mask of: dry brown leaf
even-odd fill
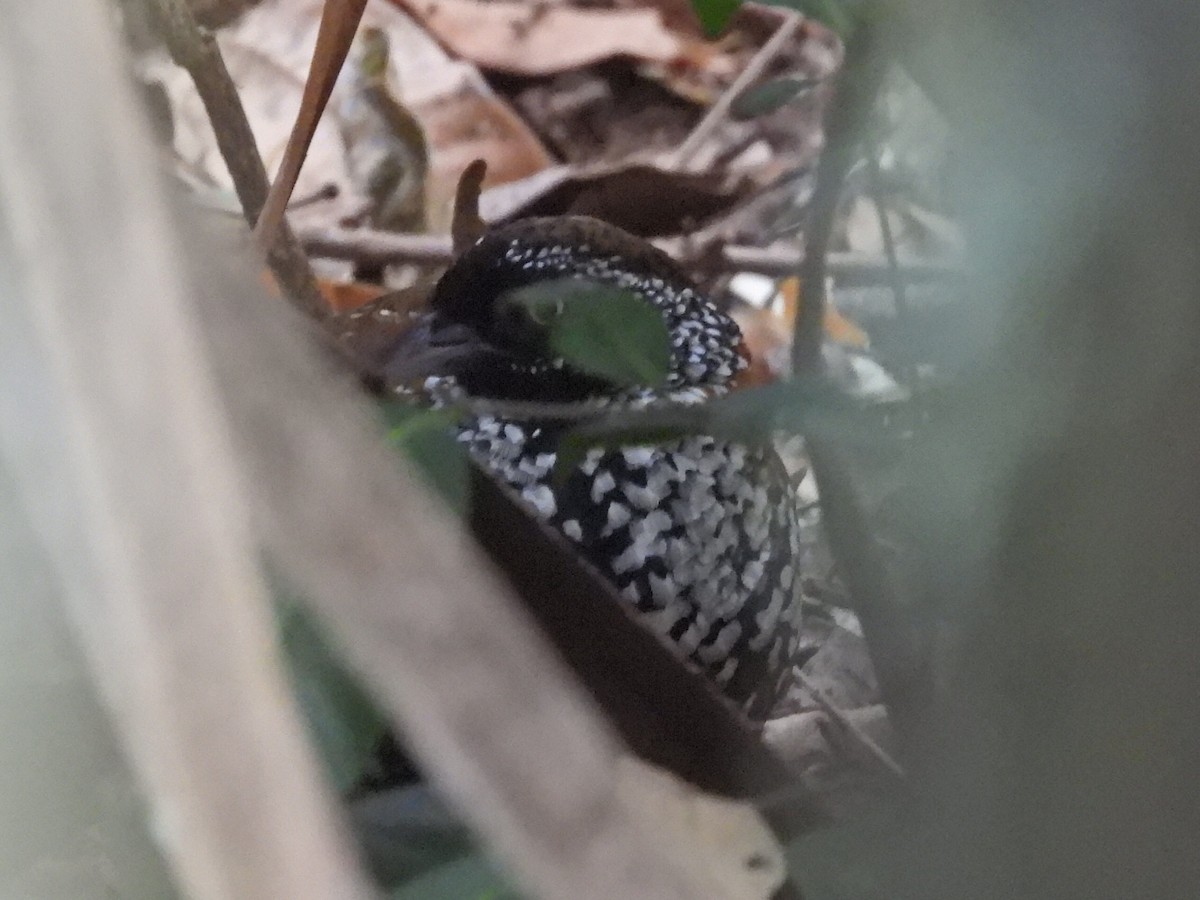
[[[430,143],[429,203],[431,231],[448,229],[450,203],[459,174],[469,161],[480,156],[489,162],[490,184],[523,177],[550,165],[550,157],[535,136],[494,92],[473,65],[451,58],[425,30],[389,0],[369,0],[362,24],[383,29],[391,47],[389,79],[399,98],[422,122]],[[277,167],[299,105],[323,4],[321,0],[263,0],[217,36],[269,172]],[[332,225],[361,211],[364,201],[349,170],[341,109],[349,79],[342,78],[318,128],[296,187],[295,196],[311,195],[330,183],[338,187],[338,197],[289,212],[289,219],[296,227]],[[146,62],[147,74],[162,82],[171,102],[175,131],[175,148],[192,180],[228,189],[231,184],[205,112],[186,73],[161,59]]]
[[[707,220],[722,213],[747,195],[752,186],[747,180],[714,173],[683,173],[644,163],[621,165],[561,166],[545,170],[530,178],[487,191],[481,199],[481,213],[489,222],[500,223],[523,217],[574,214],[600,218],[642,237],[669,236],[689,232]]]
[[[490,92],[480,91],[472,85],[452,94],[442,96],[414,106],[413,112],[422,120],[429,143],[433,150],[427,195],[429,207],[429,224],[431,232],[449,231],[454,196],[459,176],[474,159],[484,159],[489,167],[483,185],[490,187],[525,178],[543,170],[552,164],[551,156],[525,124],[504,101]]]
[[[667,62],[680,54],[681,38],[665,27],[657,9],[587,9],[542,3],[466,0],[393,0],[419,19],[451,52],[486,69],[518,75],[544,75],[575,69],[618,56],[644,61]]]

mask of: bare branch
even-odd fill
[[[805,240],[806,254],[799,273],[804,293],[804,301],[796,318],[792,346],[792,370],[798,374],[813,374],[821,371],[822,361],[820,350],[826,306],[829,246],[838,205],[846,177],[857,158],[863,125],[873,106],[887,64],[878,44],[875,24],[866,24],[859,27],[849,39],[834,99],[826,113],[826,145],[818,164],[816,185],[810,202]]]
[[[175,62],[188,71],[209,116],[220,151],[225,161],[248,222],[253,225],[268,198],[268,180],[255,140],[239,96],[214,37],[198,26],[186,0],[140,0],[156,25]],[[278,280],[285,295],[307,313],[320,319],[329,313],[329,308],[318,289],[306,256],[288,227],[283,223],[266,254],[268,264]]]
[[[303,228],[298,233],[300,241],[312,256],[383,265],[407,263],[432,266],[447,266],[455,256],[450,235],[399,234],[367,229],[327,228]],[[774,277],[794,275],[804,260],[803,253],[785,248],[764,248],[727,244],[716,257],[716,264],[723,272],[755,272]],[[892,277],[888,259],[849,253],[830,253],[825,268],[844,287],[886,285]],[[898,263],[907,282],[916,283],[943,280],[958,276],[961,269],[953,262],[902,260]],[[701,261],[710,272],[713,254],[704,251],[702,261],[680,256],[679,241],[663,240],[654,242],[672,254],[687,268]]]

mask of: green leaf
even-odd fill
[[[786,76],[766,82],[740,93],[731,106],[731,115],[738,119],[748,119],[772,113],[819,84],[819,80],[794,76]]]
[[[469,830],[443,801],[431,784],[420,782],[374,789],[359,794],[348,803],[348,819],[358,840],[359,848],[367,867],[382,886],[389,889],[409,883],[432,871],[477,852]]]
[[[577,279],[559,279],[515,289],[504,296],[502,302],[520,307],[534,321],[546,328],[550,350],[578,369],[607,379],[619,385],[657,387],[665,383],[671,364],[670,338],[661,312],[634,291]]]
[[[689,406],[666,404],[641,409],[603,412],[574,426],[561,438],[553,477],[562,483],[592,448],[612,449],[633,446],[661,446],[694,434],[745,443],[767,442],[774,432],[801,432],[834,436],[842,441],[865,447],[878,440],[878,421],[903,404],[898,401],[857,400],[830,386],[778,382],[764,386],[737,391],[703,404]]]
[[[454,428],[461,413],[448,409],[429,409],[390,399],[381,402],[383,417],[388,429],[388,441],[414,464],[428,485],[457,513],[466,514],[469,494],[467,450],[454,438]]]
[[[284,600],[279,603],[278,619],[285,659],[301,706],[319,752],[334,784],[342,792],[357,784],[374,769],[374,754],[387,728],[385,720],[366,691],[337,658],[318,624],[299,602]]]
[[[513,890],[494,866],[484,856],[472,854],[426,873],[393,890],[390,896],[393,900],[520,900],[520,895]]]
[[[740,0],[693,0],[693,5],[705,34],[710,37],[715,37],[723,31],[732,15],[740,7]]]

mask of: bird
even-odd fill
[[[767,719],[789,687],[798,658],[799,596],[797,504],[786,469],[772,446],[750,439],[745,442],[698,434],[678,437],[660,445],[593,448],[564,476],[555,472],[559,441],[568,425],[552,418],[504,413],[471,412],[457,425],[457,438],[473,458],[513,489],[529,511],[559,531],[577,552],[611,583],[636,617],[753,720]],[[700,291],[680,265],[652,244],[601,220],[571,215],[523,219],[487,230],[452,263],[433,288],[428,310],[397,339],[376,340],[372,346],[374,376],[386,389],[411,390],[415,384],[426,397],[562,404],[594,401],[611,408],[642,407],[656,401],[694,405],[729,392],[748,363],[738,326]],[[555,356],[546,343],[544,326],[502,299],[514,289],[565,278],[629,291],[661,313],[670,341],[670,369],[664,383],[657,386],[618,384]],[[368,317],[397,329],[397,316],[383,305],[350,313],[347,334]]]

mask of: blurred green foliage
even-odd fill
[[[711,37],[715,37],[723,31],[732,15],[740,7],[740,0],[693,0],[693,5],[705,34]]]
[[[348,672],[330,645],[320,625],[300,602],[283,598],[278,605],[278,620],[284,654],[292,682],[319,754],[337,791],[345,793],[372,773],[374,754],[387,729],[385,720],[360,682]]]
[[[671,365],[670,338],[661,313],[633,291],[576,279],[555,279],[509,291],[501,301],[523,309],[529,317],[547,329],[549,349],[580,370],[602,377],[619,385],[656,387],[665,383]]]
[[[776,111],[809,91],[819,83],[817,80],[794,76],[785,76],[751,87],[737,96],[732,105],[730,112],[732,117],[738,119],[749,119],[768,114]]]

